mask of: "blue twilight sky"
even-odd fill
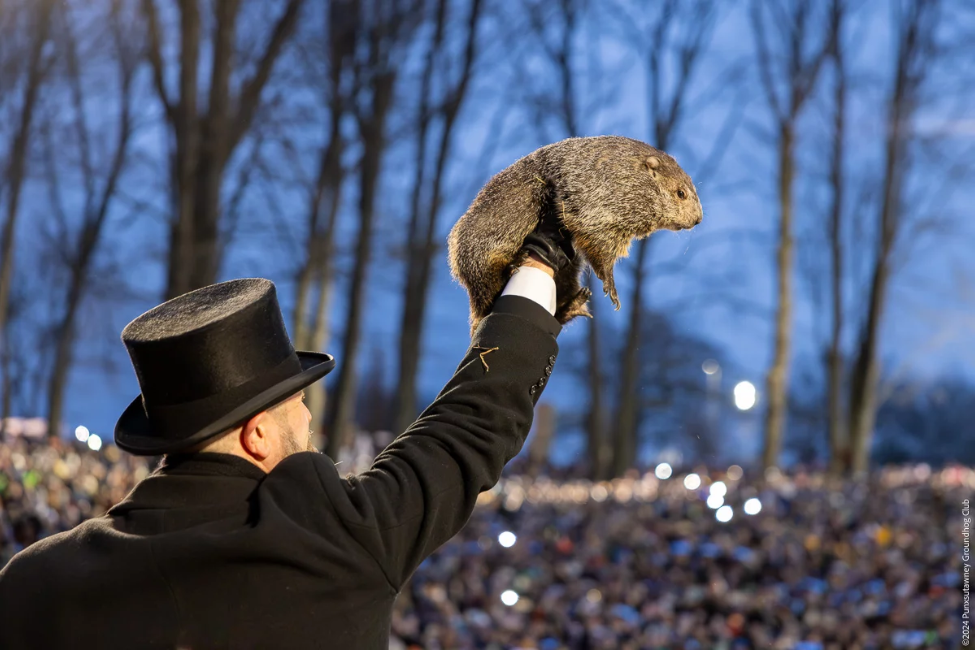
[[[704,223],[689,233],[655,234],[647,304],[674,317],[680,328],[718,343],[727,369],[722,388],[728,391],[741,378],[761,384],[771,353],[776,228],[774,144],[767,140],[771,122],[754,64],[753,39],[745,4],[726,4],[692,86],[689,110],[668,148],[696,180],[705,212]],[[970,254],[975,235],[970,206],[975,198],[972,168],[946,182],[946,163],[936,162],[932,150],[952,165],[968,162],[975,147],[975,111],[971,87],[952,80],[975,78],[973,62],[960,60],[933,73],[916,125],[930,147],[918,152],[909,183],[907,220],[918,220],[934,214],[948,224],[946,233],[904,237],[899,249],[904,260],[891,284],[882,340],[883,369],[888,376],[925,382],[957,373],[975,380],[975,267]],[[159,301],[165,276],[164,133],[150,121],[139,135],[139,162],[126,179],[126,194],[149,202],[135,215],[121,209],[103,255],[124,268],[126,300],[89,301],[82,316],[78,360],[71,375],[65,423],[71,429],[81,423],[110,439],[116,417],[139,390],[118,336],[124,324]],[[456,130],[439,227],[440,242],[488,177],[538,146],[565,137],[549,114],[541,130],[525,107],[527,97],[551,92],[554,80],[529,36],[499,37],[499,26],[512,17],[494,13],[482,28],[485,50],[476,82]],[[829,105],[827,68],[800,124],[795,205],[797,210],[793,374],[816,375],[830,317],[822,296],[828,260],[825,255]],[[892,63],[888,2],[866,2],[855,16],[848,40],[854,86],[849,113],[850,233],[846,241],[851,265],[864,269],[873,249],[869,223],[876,219],[877,201],[868,193],[882,166],[883,99],[889,89]],[[575,46],[582,135],[619,134],[649,141],[645,58],[626,41],[620,16],[591,12]],[[398,136],[405,117],[394,116],[378,207],[377,241],[370,270],[362,363],[382,359],[387,384],[394,379],[403,268],[394,256],[402,241],[414,152],[412,138]],[[301,258],[304,195],[293,184],[256,184],[246,192],[240,225],[220,278],[263,276],[275,280],[286,315],[291,313],[294,271]],[[450,279],[443,249],[435,267],[421,369],[421,393],[431,396],[446,382],[468,344],[466,293]],[[331,317],[334,336],[326,351],[338,354],[344,328],[346,268],[355,234],[355,186],[350,184],[340,228],[339,272]],[[585,394],[572,377],[556,371],[543,398],[568,411],[584,403]],[[43,194],[38,188],[27,194],[31,209],[19,228],[27,241],[40,241]],[[572,323],[559,338],[562,354],[583,355],[584,323]],[[268,144],[263,153],[270,164],[311,174],[313,155],[292,162]],[[703,164],[731,118],[735,134],[716,167],[706,170]],[[293,141],[299,152],[311,153],[321,138],[320,127],[299,131]],[[629,305],[614,313],[608,300],[599,295],[601,317],[623,327]],[[864,274],[846,285],[849,307],[862,308]],[[616,271],[621,296],[627,296],[632,261],[622,260]],[[403,86],[398,106],[413,106],[415,89]],[[668,61],[665,89],[673,85],[673,61]],[[851,326],[844,337],[850,351],[855,332]],[[951,38],[955,25],[945,23],[944,38]],[[251,147],[244,142],[234,165]]]

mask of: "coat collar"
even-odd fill
[[[250,478],[257,480],[263,479],[266,475],[264,471],[252,463],[236,455],[206,452],[190,454],[170,454],[165,456],[153,475],[188,475],[211,476],[238,476]]]
[[[244,459],[233,455],[212,453],[200,453],[184,455],[167,455],[156,470],[133,488],[124,499],[109,510],[108,514],[116,516],[138,511],[153,510],[198,509],[230,507],[247,500],[266,475],[263,470]]]

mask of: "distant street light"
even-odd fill
[[[744,411],[752,408],[756,402],[756,388],[750,381],[741,381],[734,387],[734,397],[737,408]]]
[[[712,359],[707,359],[702,365],[702,369],[705,374],[709,375],[713,375],[719,371],[720,369],[718,362]]]

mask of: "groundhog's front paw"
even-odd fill
[[[558,307],[555,316],[559,323],[564,325],[576,317],[581,316],[592,318],[592,314],[589,312],[587,304],[592,295],[590,290],[583,286],[571,299]]]

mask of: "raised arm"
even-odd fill
[[[492,312],[479,324],[471,344],[450,381],[410,428],[399,436],[378,456],[369,471],[342,480],[327,456],[315,463],[332,508],[351,534],[379,564],[391,586],[398,591],[424,559],[466,525],[480,493],[495,486],[505,465],[521,450],[533,421],[533,410],[551,374],[558,352],[556,338],[561,328],[549,309],[542,307],[554,293],[555,283],[535,269],[519,269],[493,307]]]

